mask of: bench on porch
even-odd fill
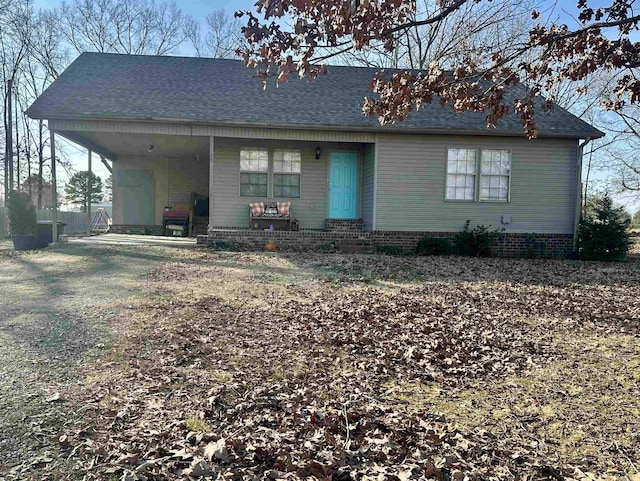
[[[186,204],[176,204],[172,206],[165,207],[165,211],[162,213],[163,223],[164,235],[175,236],[187,236],[190,216],[190,213]]]
[[[251,229],[269,229],[272,225],[274,230],[291,230],[295,224],[292,220],[290,212],[290,202],[271,202],[267,203],[261,202],[249,203],[249,224]]]

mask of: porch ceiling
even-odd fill
[[[209,154],[209,137],[196,137],[172,135],[103,132],[60,131],[60,134],[109,158],[136,157],[193,157],[198,156],[208,158]],[[153,147],[152,151],[148,152],[151,145]]]

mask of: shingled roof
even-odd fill
[[[377,69],[339,66],[330,67],[329,75],[323,76],[312,83],[292,77],[280,86],[270,85],[263,91],[260,83],[240,61],[202,58],[158,56],[142,56],[96,53],[82,53],[62,74],[28,109],[27,113],[31,118],[54,119],[84,119],[143,120],[306,128],[332,128],[368,131],[389,131],[489,135],[524,135],[518,116],[510,115],[502,120],[497,129],[486,129],[485,114],[467,112],[460,114],[435,102],[410,115],[405,122],[381,127],[376,119],[362,115],[363,97],[373,95],[366,87]],[[556,108],[546,113],[538,112],[536,119],[540,136],[577,138],[598,137],[603,135],[600,131],[563,109]]]

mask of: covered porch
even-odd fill
[[[113,217],[112,232],[130,234],[199,236],[223,230],[248,230],[252,227],[249,216],[251,203],[289,203],[291,216],[300,232],[350,231],[363,232],[374,230],[375,137],[371,134],[324,131],[299,131],[250,128],[224,128],[176,124],[51,120],[50,125],[56,133],[112,161],[113,187]]]
[[[167,227],[180,227],[180,234],[191,236],[206,234],[208,224],[210,139],[206,136],[193,136],[95,131],[56,130],[56,133],[112,161],[112,185],[113,211],[111,231],[115,233],[159,235],[170,235],[175,231]]]

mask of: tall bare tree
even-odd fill
[[[17,81],[21,72],[21,67],[29,51],[32,31],[32,18],[33,10],[31,0],[16,0],[7,4],[4,9],[0,9],[0,80],[2,84],[1,93],[3,101],[3,120],[5,145],[4,152],[4,198],[7,198],[9,190],[13,188],[14,180],[14,137],[18,133],[13,131],[14,127],[15,99]]]
[[[70,62],[72,55],[70,47],[64,43],[59,33],[61,28],[58,16],[55,11],[40,10],[34,14],[33,30],[29,53],[30,69],[32,72],[35,64],[41,72],[40,76],[46,85],[58,76]]]
[[[51,159],[46,155],[48,142],[48,131],[42,120],[33,121],[25,118],[24,133],[26,145],[26,155],[30,167],[33,158],[35,166],[33,175],[29,166],[28,177],[33,177],[27,185],[29,189],[37,188],[37,193],[32,198],[38,201],[34,204],[40,209],[50,200],[46,198],[46,192],[43,191],[46,180],[44,176],[45,163]],[[24,63],[23,67],[21,88],[19,92],[23,100],[24,105],[28,105],[36,99],[48,86],[55,78],[56,71],[61,71],[63,63],[54,60],[55,55],[48,49],[43,48],[39,53],[28,56]],[[39,60],[43,54],[47,60],[41,64]],[[35,178],[39,182],[33,182]]]
[[[162,55],[173,53],[186,38],[186,29],[190,19],[173,3],[157,3],[153,0],[74,0],[68,3],[63,2],[56,12],[57,23],[64,40],[78,53],[86,51]]]
[[[613,135],[612,141],[606,147],[605,152],[601,159],[601,166],[608,168],[613,174],[611,180],[612,186],[618,193],[630,195],[640,201],[640,105],[634,104],[608,114],[610,122],[608,129]]]
[[[194,50],[196,55],[202,57],[206,56],[216,58],[237,58],[236,50],[246,47],[241,31],[242,24],[239,19],[228,13],[224,10],[220,9],[214,11],[207,16],[205,25],[206,31],[203,33],[198,23],[194,22],[190,25],[188,32],[188,37]]]
[[[509,0],[497,0],[485,5],[474,2],[466,3],[439,22],[428,24],[420,24],[417,19],[430,17],[438,13],[440,6],[435,0],[418,0],[415,11],[410,12],[408,21],[414,22],[412,26],[396,35],[393,49],[389,50],[384,41],[373,42],[370,49],[350,50],[340,57],[342,62],[380,68],[400,68],[423,69],[433,62],[441,64],[443,68],[453,69],[461,62],[472,57],[478,63],[490,53],[504,54],[516,45],[526,41],[529,29],[534,26],[529,13],[535,6],[535,2],[513,2]]]

